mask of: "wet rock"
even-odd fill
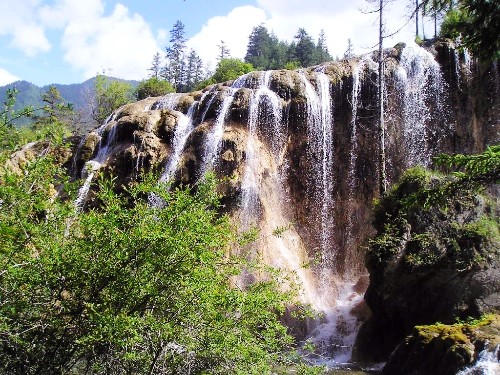
[[[356,352],[360,358],[378,361],[386,359],[399,342],[417,325],[439,322],[450,324],[458,318],[465,319],[470,316],[476,317],[488,313],[498,313],[500,306],[498,298],[500,291],[500,239],[498,227],[500,207],[494,198],[465,190],[456,192],[443,203],[425,207],[421,201],[408,206],[403,203],[406,199],[431,186],[436,189],[447,180],[418,170],[407,173],[401,183],[381,200],[375,215],[375,226],[378,233],[371,243],[367,256],[367,267],[370,273],[370,284],[364,298],[374,314],[358,335]]]
[[[500,315],[491,315],[486,318],[472,323],[458,323],[451,325],[439,324],[424,326],[417,326],[409,337],[402,342],[391,356],[383,371],[383,375],[398,375],[403,374],[424,375],[454,375],[464,368],[474,364],[478,359],[481,353],[486,350],[494,351],[496,346],[500,345]]]

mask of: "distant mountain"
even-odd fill
[[[0,86],[0,101],[2,104],[5,100],[5,96],[7,89],[16,88],[19,92],[16,99],[15,109],[19,109],[28,106],[39,107],[43,105],[42,96],[52,85],[48,85],[41,87],[38,86],[26,81],[18,81],[4,86]],[[86,109],[89,97],[95,85],[96,78],[95,77],[78,84],[53,84],[59,91],[61,95],[67,103],[72,103],[77,111]],[[118,79],[113,77],[107,77],[112,80],[117,80],[130,83],[134,87],[138,86],[139,81]]]

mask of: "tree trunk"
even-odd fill
[[[385,133],[384,110],[384,75],[385,71],[384,66],[383,41],[384,38],[383,33],[383,9],[384,1],[380,0],[379,37],[379,50],[378,56],[379,60],[378,65],[378,114],[379,136],[379,191],[382,196],[387,190],[386,166],[385,143]]]
[[[416,32],[415,36],[418,37],[419,35],[419,0],[415,0],[415,18]]]

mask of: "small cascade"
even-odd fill
[[[154,103],[151,107],[152,110],[164,109],[175,110],[180,100],[184,94],[180,93],[169,93],[160,99],[158,102]]]
[[[434,135],[430,131],[430,122],[439,121],[444,115],[444,105],[443,101],[445,85],[439,65],[435,60],[432,54],[417,45],[408,45],[402,50],[400,65],[396,71],[396,80],[403,104],[402,113],[403,135],[407,153],[406,155],[407,167],[418,165],[429,167],[431,160],[431,150],[429,144]]]
[[[460,371],[456,375],[495,375],[500,374],[500,364],[499,360],[500,356],[500,346],[498,345],[493,348],[489,347],[485,348],[479,355],[479,357],[475,364]]]
[[[173,174],[177,170],[178,164],[180,160],[181,155],[187,140],[194,128],[193,121],[193,115],[198,103],[197,101],[194,101],[189,108],[186,115],[182,114],[178,121],[174,136],[172,145],[173,149],[173,153],[168,162],[166,166],[165,170],[160,179],[161,182],[165,182],[169,180]]]
[[[144,146],[144,138],[141,138],[139,147],[137,147],[137,158],[135,168],[135,178],[137,178],[139,177],[139,173],[143,164],[143,159],[141,156]],[[135,132],[133,136],[134,138],[134,144],[136,144],[136,136]]]
[[[85,173],[87,175],[84,183],[79,189],[77,198],[74,203],[75,207],[77,211],[81,211],[85,204],[91,184],[95,175],[100,168],[102,164],[97,161],[90,161],[86,163],[86,164],[84,169],[82,173],[82,177],[85,177]]]
[[[317,207],[320,207],[320,249],[323,266],[332,266],[331,261],[333,253],[330,243],[329,238],[333,228],[333,219],[331,213],[333,205],[333,140],[332,136],[333,132],[332,107],[331,103],[330,80],[324,73],[318,72],[315,73],[318,89],[317,93],[303,72],[301,72],[301,79],[305,86],[305,93],[307,101],[307,124],[309,144],[309,150],[312,160],[317,159],[321,161],[312,167],[312,178],[315,183],[315,187],[312,187],[312,193]]]
[[[100,137],[98,147],[98,151],[96,157],[85,164],[80,174],[83,177],[87,176],[83,185],[79,190],[77,198],[74,203],[77,210],[83,209],[92,181],[100,167],[106,160],[110,153],[112,148],[116,141],[116,126],[112,125],[108,132],[105,143],[103,141],[105,132],[111,122],[115,121],[120,111],[117,111],[109,116],[97,130],[97,135]]]
[[[116,127],[113,125],[108,131],[105,142],[103,142],[105,132],[108,127],[109,123],[114,122],[119,113],[120,112],[116,112],[111,115],[107,119],[102,126],[97,129],[97,133],[100,138],[98,147],[98,151],[96,156],[94,160],[102,164],[106,159],[109,155],[112,148],[115,144],[116,140]]]
[[[259,156],[257,152],[257,147],[256,140],[258,136],[257,132],[259,124],[263,128],[280,129],[281,120],[282,106],[280,99],[274,92],[269,89],[269,82],[272,71],[267,71],[262,73],[257,84],[258,88],[254,91],[250,100],[248,120],[248,136],[246,148],[246,160],[245,169],[242,182],[242,208],[244,221],[248,222],[257,220],[257,216],[260,184],[259,179]],[[279,142],[272,138],[272,152],[275,159],[278,159],[279,151]],[[275,138],[279,138],[279,134],[274,134]],[[278,176],[273,177],[280,180]]]
[[[224,130],[225,121],[234,98],[234,96],[238,90],[244,86],[248,75],[243,75],[235,80],[229,89],[224,92],[224,97],[222,105],[219,109],[218,114],[212,129],[207,138],[201,171],[201,177],[214,166],[216,157],[217,157]]]
[[[349,363],[359,326],[359,320],[350,312],[363,301],[363,295],[355,291],[355,284],[344,282],[337,282],[338,294],[333,308],[324,312],[324,315],[309,336],[307,341],[313,344],[317,351],[307,356],[313,363],[330,367],[334,367]]]
[[[75,175],[77,178],[81,177],[81,175],[77,170],[77,161],[78,157],[80,154],[86,139],[87,138],[83,137],[82,138],[78,144],[73,155],[72,160],[71,169],[71,173]]]
[[[199,103],[199,108],[201,108],[206,98],[206,97],[210,95],[208,102],[206,105],[204,110],[200,118],[199,123],[203,123],[210,108],[216,96],[214,93],[215,87],[215,86],[208,90],[202,95],[202,97]]]

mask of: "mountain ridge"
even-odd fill
[[[75,110],[80,111],[85,108],[92,94],[92,90],[95,85],[96,76],[80,83],[66,84],[61,84],[55,83],[42,86],[39,86],[25,80],[19,80],[0,87],[0,101],[5,102],[7,90],[14,88],[19,91],[16,98],[16,102],[14,106],[16,110],[30,106],[37,108],[43,106],[42,96],[52,85],[57,88],[65,102],[70,103],[74,105]],[[138,85],[139,81],[133,80],[126,80],[114,77],[104,76],[113,81],[118,81],[130,83],[134,88]]]

